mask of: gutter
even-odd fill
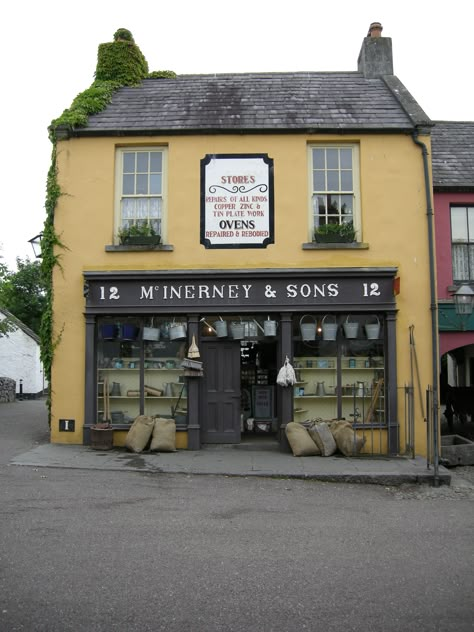
[[[438,353],[438,339],[437,306],[435,265],[434,242],[434,217],[431,199],[431,189],[428,160],[428,151],[426,145],[418,139],[418,130],[415,130],[412,135],[412,139],[415,144],[421,148],[422,154],[424,174],[428,236],[429,255],[431,314],[432,358],[433,406],[433,454],[434,474],[433,483],[435,487],[439,487],[439,418],[438,395],[439,366]]]

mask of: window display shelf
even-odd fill
[[[309,394],[305,395],[295,395],[295,399],[314,399],[318,400],[329,399],[334,399],[338,396],[334,394],[324,395]]]

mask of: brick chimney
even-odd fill
[[[373,22],[370,25],[367,37],[364,38],[358,60],[358,71],[363,74],[365,78],[375,78],[384,75],[393,75],[392,39],[381,35],[383,28],[380,22]]]

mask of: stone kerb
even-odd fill
[[[6,377],[0,377],[0,403],[7,403],[15,401],[16,387],[16,381],[10,378]]]

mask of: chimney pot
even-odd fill
[[[381,35],[383,28],[381,23],[379,22],[372,22],[370,25],[368,33],[368,37],[376,38],[381,37]]]

